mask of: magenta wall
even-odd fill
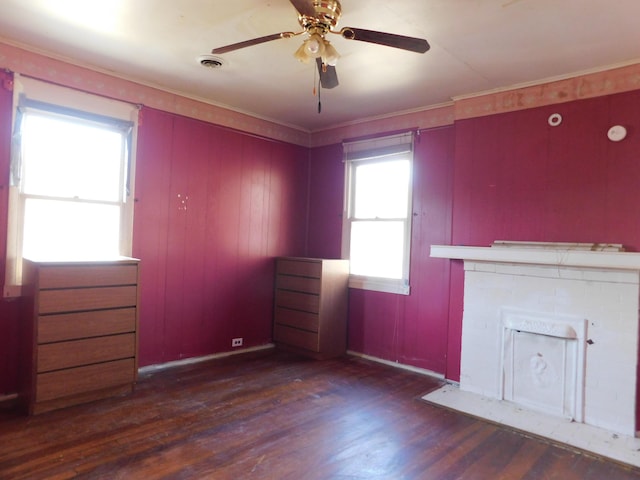
[[[414,183],[411,268],[411,295],[405,296],[350,289],[349,348],[355,351],[444,373],[446,364],[449,294],[449,261],[429,258],[430,244],[446,244],[450,243],[454,132],[453,126],[423,132],[417,141],[414,159]],[[341,145],[311,149],[310,162],[309,255],[323,257],[340,257],[344,178]]]
[[[639,126],[640,91],[535,109],[456,122],[456,163],[455,204],[453,239],[455,243],[485,245],[498,238],[522,240],[621,242],[636,250],[640,247],[640,227],[635,217],[638,205],[637,183],[640,166],[637,161],[637,152],[640,145]],[[617,143],[607,140],[606,131],[614,124],[625,124],[630,131],[626,141]],[[550,127],[546,121],[551,113],[561,113],[563,121],[559,127]]]
[[[244,337],[244,347],[267,344],[272,338],[273,256],[304,254],[307,199],[307,149],[257,138],[195,120],[145,108],[140,126],[136,172],[136,198],[133,254],[142,261],[140,336],[140,365],[146,365],[231,350],[231,338]]]
[[[342,148],[341,144],[311,149],[309,167],[309,203],[308,226],[308,239],[307,250],[310,256],[321,258],[341,258],[341,241],[344,181],[344,165],[342,161]]]

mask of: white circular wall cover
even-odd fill
[[[620,125],[616,125],[611,127],[608,131],[607,135],[610,140],[616,142],[623,140],[626,137],[627,131],[625,127]]]
[[[559,113],[555,113],[551,115],[550,115],[548,119],[548,122],[550,126],[555,126],[553,127],[560,125],[562,121],[562,117]]]

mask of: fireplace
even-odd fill
[[[541,412],[558,415],[573,421],[583,422],[586,339],[586,318],[538,312],[505,307],[501,309],[502,319],[502,347],[500,361],[502,376],[499,399],[513,402]]]
[[[640,291],[640,253],[624,252],[620,245],[513,242],[496,242],[490,247],[432,246],[431,256],[464,260],[465,271],[460,386],[462,390],[618,433],[633,436],[636,432],[636,391],[638,352],[638,318]]]

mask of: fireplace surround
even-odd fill
[[[640,253],[624,252],[621,245],[610,245],[499,241],[488,247],[432,245],[431,257],[464,260],[464,294],[460,384],[460,390],[470,392],[629,436],[636,435],[636,393],[638,354],[638,318],[640,291]]]

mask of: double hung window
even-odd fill
[[[16,83],[19,89],[16,93],[13,130],[7,274],[6,285],[19,285],[21,281],[21,258],[53,260],[94,260],[131,254],[132,205],[130,187],[132,180],[132,147],[137,110],[134,106],[22,78]]]
[[[411,207],[412,135],[407,133],[388,137],[349,143],[344,144],[344,154],[346,166],[346,191],[343,233],[343,257],[350,259],[350,287],[405,294],[409,294],[409,264],[411,225]]]

